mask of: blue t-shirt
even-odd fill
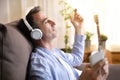
[[[54,53],[58,55],[64,61],[69,65],[76,79],[77,80],[78,80],[79,75],[78,74],[74,67],[75,66],[80,66],[81,62],[82,64],[84,53],[84,48],[85,36],[81,35],[75,35],[75,40],[72,51],[69,55],[69,53],[65,53],[59,49],[55,48],[51,50],[52,51],[46,49],[42,47],[38,47],[34,50],[37,52],[33,52],[31,55],[30,62],[29,77],[29,80],[72,80],[68,71],[65,67],[65,66],[61,64],[61,62],[52,54]]]

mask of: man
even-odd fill
[[[98,80],[96,79],[100,80],[99,77],[100,75],[101,77],[102,78],[104,77],[102,76],[107,74],[103,68],[105,64],[105,61],[103,60],[98,63],[95,67],[91,68],[88,66],[83,70],[82,74],[77,70],[73,67],[77,66],[80,66],[81,62],[82,64],[84,53],[84,44],[85,38],[82,25],[83,21],[83,18],[79,15],[78,14],[76,9],[74,12],[74,16],[71,16],[71,23],[73,24],[75,31],[75,40],[71,54],[66,54],[62,51],[60,49],[54,48],[53,44],[53,40],[57,35],[56,29],[55,22],[50,19],[41,11],[39,6],[37,6],[30,10],[30,11],[23,20],[24,27],[27,27],[32,38],[33,43],[35,46],[34,51],[31,55],[29,69],[29,80]],[[34,28],[38,28],[39,30],[34,31]],[[102,75],[98,72],[101,71],[102,73]],[[32,34],[34,33],[38,35],[36,35]],[[40,29],[40,32],[36,32],[39,31]],[[104,79],[100,79],[102,80]]]

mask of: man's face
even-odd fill
[[[43,35],[42,39],[50,40],[55,38],[57,34],[55,26],[55,22],[49,19],[48,18],[45,14],[40,11],[40,12],[37,13],[33,15],[34,19],[34,20],[37,24],[43,33]]]

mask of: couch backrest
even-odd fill
[[[31,44],[20,32],[16,27],[19,21],[16,21],[9,23],[5,25],[1,24],[0,25],[0,80],[25,80],[26,78],[27,70],[27,66],[29,59],[30,54],[32,50],[32,48]]]

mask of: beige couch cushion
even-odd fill
[[[3,26],[1,26],[6,28],[6,30],[4,30],[1,28],[0,31],[3,31],[1,35],[2,35],[2,38],[0,42],[1,42],[0,47],[1,48],[0,53],[1,57],[0,58],[0,79],[5,80],[25,80],[27,71],[27,66],[29,59],[30,54],[32,50],[32,47],[30,43],[19,31],[16,27],[19,21],[16,21],[12,22]]]

